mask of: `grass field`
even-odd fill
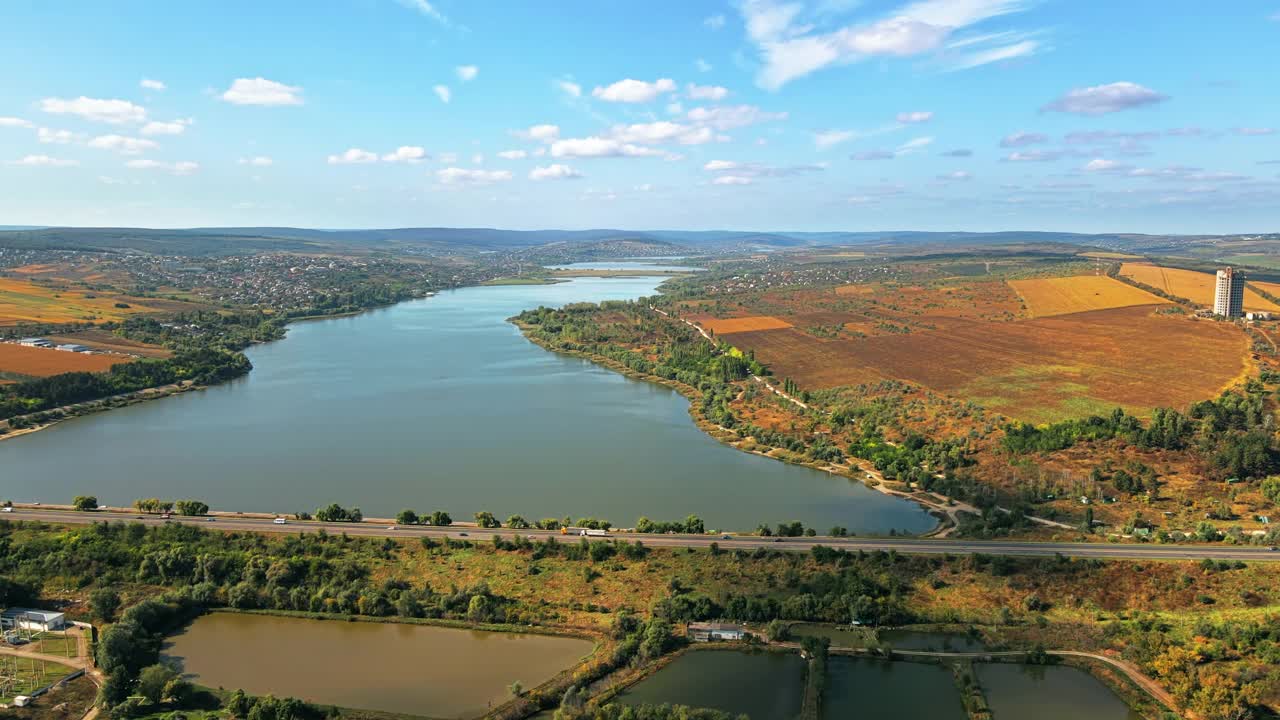
[[[130,315],[157,311],[152,307],[138,303],[136,299],[106,293],[44,285],[22,280],[0,278],[0,326],[15,325],[21,322],[42,323],[62,323],[67,322],[120,320]],[[129,307],[120,308],[117,304],[123,304]]]
[[[45,377],[62,373],[80,371],[99,372],[107,370],[113,365],[124,362],[129,362],[130,358],[114,355],[91,355],[5,343],[0,345],[0,372],[9,373],[31,377]]]
[[[932,331],[822,341],[793,329],[733,333],[724,338],[739,348],[749,349],[778,376],[794,378],[802,388],[828,388],[896,378],[977,403],[1001,413],[1026,421],[1041,422],[1080,416],[1120,406],[1141,415],[1156,407],[1184,408],[1192,402],[1214,396],[1252,369],[1246,336],[1235,326],[1155,314],[1150,307],[1128,307],[1001,323],[951,321]]]
[[[7,656],[0,656],[0,703],[9,704],[15,696],[27,694],[52,683],[74,671],[67,666],[35,659]]]
[[[1186,299],[1203,306],[1212,306],[1216,279],[1212,274],[1139,263],[1123,263],[1120,274],[1142,283],[1162,290],[1174,296]],[[1280,306],[1267,300],[1250,289],[1246,288],[1244,296],[1244,310],[1280,311]]]
[[[1163,304],[1169,302],[1157,296],[1108,277],[1089,275],[1081,276],[1010,280],[1009,285],[1026,301],[1029,317],[1046,317],[1081,312],[1151,304]]]
[[[754,316],[750,317],[723,319],[707,319],[700,321],[704,327],[718,334],[725,334],[763,330],[769,330],[791,328],[792,324],[774,317],[766,316]]]

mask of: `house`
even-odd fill
[[[48,348],[53,346],[52,341],[37,337],[30,338],[24,338],[19,340],[20,345],[31,347],[39,347]]]
[[[695,642],[728,641],[740,641],[745,639],[746,633],[744,626],[734,624],[698,622],[687,624],[687,632],[689,639]]]
[[[52,631],[65,629],[66,623],[64,613],[24,608],[9,608],[0,613],[0,629],[21,629],[39,631]]]
[[[56,349],[61,351],[81,353],[88,353],[92,350],[86,346],[72,343],[73,344],[61,344],[56,346]]]

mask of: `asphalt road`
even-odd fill
[[[714,543],[727,550],[764,548],[787,551],[806,552],[816,545],[853,551],[895,550],[901,553],[920,554],[971,554],[978,553],[1024,556],[1054,556],[1058,554],[1081,558],[1188,560],[1213,559],[1280,562],[1280,552],[1264,547],[1221,545],[1175,545],[993,541],[956,539],[864,538],[805,537],[801,538],[765,538],[749,535],[665,535],[611,532],[608,539],[640,540],[649,547],[682,547],[705,548]],[[62,524],[86,524],[102,521],[132,521],[150,525],[170,522],[200,526],[212,530],[275,533],[302,533],[320,531],[358,536],[402,538],[443,537],[489,543],[494,535],[506,536],[521,535],[538,540],[551,536],[564,541],[577,540],[575,536],[540,530],[483,529],[475,527],[392,526],[376,523],[328,523],[290,520],[285,524],[276,524],[269,518],[219,514],[213,518],[175,516],[167,521],[157,516],[115,512],[82,512],[52,509],[14,508],[12,512],[0,514],[0,519],[39,521]]]

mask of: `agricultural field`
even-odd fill
[[[1141,305],[1165,304],[1169,301],[1106,276],[1087,275],[1065,277],[1010,280],[1009,284],[1026,303],[1028,315],[1034,318]]]
[[[821,339],[790,329],[721,334],[722,339],[742,349],[755,351],[755,357],[770,367],[777,376],[793,378],[801,387],[819,389],[896,379],[918,384],[1027,422],[1046,422],[1108,411],[1119,406],[1143,417],[1156,407],[1185,408],[1189,403],[1215,396],[1253,371],[1247,337],[1235,326],[1181,316],[1156,314],[1151,307],[1136,306],[1001,323],[972,322],[953,319],[934,330],[860,338]]]
[[[71,333],[43,336],[55,343],[62,344],[80,344],[98,351],[152,358],[167,358],[172,356],[172,351],[165,348],[122,337],[101,329],[92,328]]]
[[[18,345],[10,343],[0,343],[0,376],[7,376],[11,380],[27,377],[44,377],[75,371],[100,372],[108,370],[114,365],[124,362],[129,362],[132,358],[119,355],[94,355]]]
[[[101,292],[0,277],[0,326],[10,326],[22,323],[67,323],[71,322],[121,320],[129,315],[160,311],[141,300],[108,292]]]
[[[722,319],[709,319],[703,322],[703,326],[715,333],[720,334],[736,333],[761,330],[770,330],[790,328],[792,324],[774,317],[766,316],[749,317]]]
[[[1168,293],[1173,296],[1186,299],[1200,305],[1212,307],[1216,280],[1213,274],[1172,268],[1167,268],[1145,263],[1123,263],[1119,274]],[[1246,287],[1244,298],[1244,310],[1280,312],[1280,306],[1264,298],[1256,292]]]

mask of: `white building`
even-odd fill
[[[721,623],[695,622],[687,626],[688,637],[695,642],[724,641],[742,641],[746,635],[745,628],[740,625]]]
[[[0,613],[0,630],[19,629],[38,631],[53,631],[65,629],[66,624],[64,613],[24,608],[9,608]]]
[[[1214,304],[1214,314],[1223,317],[1240,317],[1243,313],[1243,297],[1245,281],[1245,277],[1228,267],[1217,271]]]

